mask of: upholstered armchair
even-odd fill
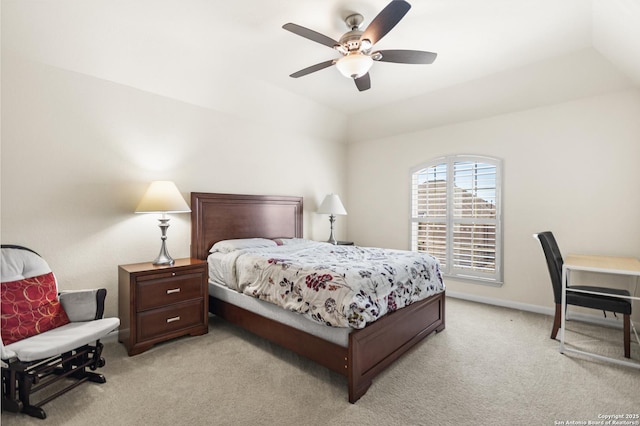
[[[2,285],[1,302],[2,314],[1,318],[2,338],[0,345],[2,364],[2,410],[20,412],[43,419],[47,416],[41,406],[86,381],[101,383],[106,381],[103,375],[88,371],[103,367],[106,361],[101,357],[103,346],[100,340],[119,326],[119,318],[102,318],[106,289],[58,292],[57,282],[53,273],[44,259],[29,249],[19,246],[2,245],[1,270]],[[31,399],[36,392],[57,383],[46,396],[35,403]],[[65,386],[64,378],[76,379]]]

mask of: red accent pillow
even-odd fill
[[[57,290],[53,272],[34,277],[10,282],[1,282],[1,314],[0,325],[3,344],[7,345],[26,338],[61,326],[70,322],[68,317],[57,297]]]

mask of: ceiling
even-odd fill
[[[260,85],[286,91],[346,114],[351,114],[453,87],[569,55],[585,49],[593,49],[636,85],[640,87],[640,0],[410,0],[412,8],[400,23],[376,45],[376,49],[412,49],[438,52],[438,57],[432,65],[375,63],[371,69],[372,89],[359,93],[354,84],[332,67],[298,79],[289,78],[289,74],[306,67],[339,56],[334,50],[281,29],[284,23],[293,22],[338,40],[347,29],[342,19],[355,11],[365,16],[365,27],[389,0],[253,0],[233,1],[185,0],[2,0],[2,48],[47,64],[150,91],[157,87],[170,88],[172,93],[212,93],[221,88],[221,82],[241,90]]]

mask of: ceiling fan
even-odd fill
[[[412,6],[404,0],[393,0],[375,17],[364,31],[359,30],[363,20],[363,16],[359,14],[351,14],[344,20],[349,30],[338,41],[317,32],[293,23],[283,25],[284,29],[298,35],[329,47],[341,53],[341,57],[316,64],[291,74],[290,77],[298,78],[334,65],[345,76],[353,79],[359,91],[368,90],[371,86],[369,71],[374,61],[413,64],[432,64],[438,54],[431,52],[412,50],[386,50],[372,51],[373,46],[398,24]]]

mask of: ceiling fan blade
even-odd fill
[[[332,48],[340,43],[334,40],[329,37],[309,29],[293,23],[286,23],[282,28],[300,36]]]
[[[374,52],[370,55],[376,60],[382,62],[404,63],[409,64],[430,64],[434,62],[437,56],[437,53],[423,51],[409,50],[382,50],[380,51]],[[376,59],[377,54],[381,55],[380,59]]]
[[[354,79],[356,85],[359,91],[363,91],[368,90],[371,86],[370,76],[368,72],[362,76],[356,79]]]
[[[290,77],[296,78],[304,76],[309,74],[323,69],[326,68],[335,64],[335,60],[330,60],[324,62],[313,65],[309,67],[305,68],[290,75]]]
[[[405,15],[411,7],[409,3],[403,0],[393,0],[374,18],[362,35],[360,39],[361,41],[366,39],[370,41],[372,45],[376,43],[386,35]]]

